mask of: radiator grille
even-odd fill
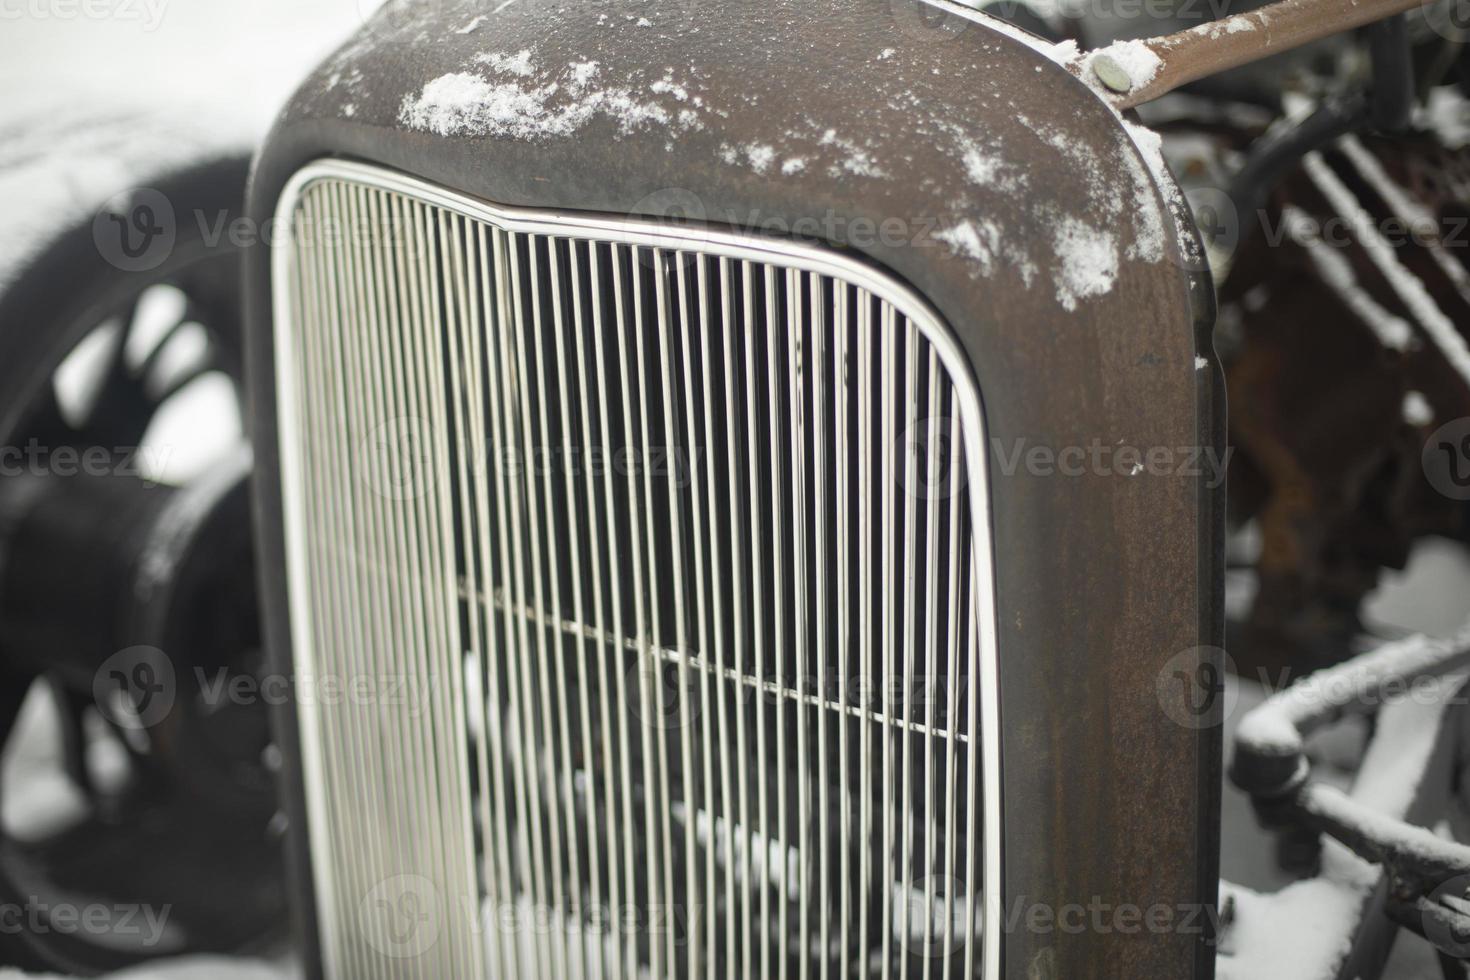
[[[292,237],[277,253],[277,369],[292,622],[315,885],[325,965],[333,976],[668,977],[938,977],[994,975],[994,954],[981,939],[996,901],[993,703],[989,561],[977,405],[943,335],[918,303],[895,303],[880,278],[833,274],[815,252],[718,236],[494,210],[369,168],[335,165],[297,180],[282,209]]]

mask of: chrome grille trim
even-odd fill
[[[999,976],[1001,903],[999,718],[984,418],[966,356],[934,312],[907,288],[865,265],[816,247],[711,231],[492,206],[378,167],[324,160],[297,173],[280,197],[273,257],[276,370],[291,631],[298,677],[403,675],[430,694],[422,715],[304,701],[298,708],[324,966],[334,976],[660,976],[851,976],[856,950],[881,950],[882,976]],[[578,439],[606,447],[706,446],[685,487],[642,472],[508,476],[505,450],[560,446],[569,459]],[[433,491],[397,499],[363,486],[362,436],[403,417],[423,421]],[[945,637],[946,699],[900,718],[848,704],[850,675],[915,677],[930,661],[918,640]],[[981,884],[984,918],[960,954],[932,961],[892,955],[895,933],[934,945],[938,905],[946,950],[955,950],[955,915],[934,879]],[[931,447],[947,423],[954,452],[947,493],[916,500],[918,453],[903,452],[902,482],[895,470],[899,411],[910,433],[923,421]],[[440,901],[435,942],[406,949],[378,908],[399,909],[417,879]],[[482,908],[514,907],[523,891],[557,914],[529,934],[507,934],[480,919]],[[685,934],[630,932],[628,909],[689,904],[697,903]],[[304,241],[331,215],[398,231],[405,240]],[[666,670],[700,707],[697,725],[628,724],[633,703],[641,720],[668,718]],[[814,678],[837,699],[781,683],[776,637],[790,634],[798,677]],[[590,941],[567,924],[606,901],[612,928]],[[887,778],[882,796],[842,792],[878,770],[907,782],[901,803]],[[853,848],[857,875],[836,901],[812,900],[814,883],[845,879]],[[820,953],[780,955],[768,933],[798,934]],[[746,706],[727,701],[732,689],[777,693]],[[836,747],[837,788],[815,768]],[[681,574],[667,611],[660,568]],[[892,883],[915,885],[916,864],[929,870],[919,899]],[[716,425],[718,396],[746,405]],[[914,841],[881,854],[853,841]],[[797,846],[770,833],[773,809],[777,828],[799,828]],[[976,684],[960,693],[961,646]],[[468,464],[488,444],[494,474]],[[758,506],[776,490],[790,493],[786,508]],[[632,573],[583,577],[585,564]],[[640,787],[627,759],[653,768]],[[660,513],[679,531],[660,545]],[[632,649],[636,672],[609,662]],[[617,777],[594,780],[587,759]],[[951,827],[939,846],[929,821]],[[882,475],[876,494],[856,476]]]

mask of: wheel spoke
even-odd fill
[[[161,404],[178,394],[179,392],[204,376],[218,369],[212,349],[208,354],[189,370],[172,379],[166,388],[157,396],[156,403]]]
[[[86,753],[87,738],[84,725],[86,708],[92,703],[90,699],[64,684],[60,677],[54,674],[48,674],[46,680],[57,708],[63,752],[63,769],[68,778],[90,803],[96,803],[97,789],[87,764]]]

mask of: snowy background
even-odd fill
[[[14,229],[44,233],[60,213],[88,215],[102,198],[128,187],[129,175],[165,153],[187,154],[200,143],[248,147],[258,141],[298,79],[363,21],[380,0],[100,0],[89,5],[78,0],[0,0],[0,120],[0,200],[6,208],[10,237],[0,243],[0,284],[34,244]],[[1445,634],[1459,624],[1470,567],[1463,550],[1445,544],[1422,547],[1408,576],[1397,576],[1371,610],[1380,621]],[[60,747],[42,705],[28,711],[18,753],[5,761],[7,821],[54,818],[69,803],[54,774]],[[1227,786],[1223,863],[1226,877],[1266,892],[1285,884],[1272,862],[1269,842],[1255,830],[1247,802]],[[188,960],[116,974],[128,978],[200,976],[230,980],[258,980],[295,975],[296,969],[285,953],[272,961]],[[136,152],[103,151],[140,108],[156,119],[190,122],[187,130],[149,129],[167,134],[173,145],[150,143]],[[1390,976],[1400,978],[1438,975],[1423,943],[1407,936],[1399,944]],[[1246,687],[1235,718],[1261,694]],[[0,968],[0,980],[19,976]]]

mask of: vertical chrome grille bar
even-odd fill
[[[918,419],[918,335],[905,320],[899,319],[904,345],[904,427],[900,435],[904,472],[902,485],[903,499],[902,566],[903,570],[902,627],[902,701],[891,712],[898,723],[900,762],[896,782],[902,794],[898,852],[900,857],[900,883],[902,890],[899,974],[901,980],[907,977],[911,958],[907,947],[912,935],[913,873],[912,860],[913,840],[912,799],[914,795],[913,758],[910,752],[910,726],[913,705],[910,699],[915,689],[915,641],[917,588],[915,559],[917,454],[913,436]]]
[[[649,634],[640,658],[640,677],[650,696],[641,698],[646,728],[653,734],[652,745],[645,743],[644,763],[652,767],[656,776],[646,780],[649,852],[658,856],[663,891],[656,903],[649,888],[651,940],[660,950],[652,956],[652,975],[659,979],[675,968],[676,937],[671,916],[675,906],[673,851],[666,724],[669,718],[663,697],[663,665],[658,656],[662,640],[661,615],[654,586],[661,585],[656,541],[653,467],[647,464],[653,448],[648,391],[653,386],[651,357],[645,355],[645,329],[644,264],[653,264],[657,337],[662,352],[667,332],[662,285],[662,260],[658,250],[630,249],[629,264],[632,275],[633,319],[626,327],[634,333],[639,383],[639,441],[636,446],[642,477],[641,521],[647,537],[640,544],[648,561],[647,611]],[[661,839],[655,842],[652,838],[656,825],[661,831]],[[676,582],[672,589],[677,599],[682,585]],[[666,417],[673,411],[665,408]]]
[[[278,381],[293,643],[303,683],[401,680],[415,697],[410,710],[376,698],[299,706],[325,967],[332,977],[478,976],[584,978],[998,976],[994,944],[983,941],[999,915],[994,619],[980,405],[958,347],[918,299],[870,269],[802,245],[500,210],[361,165],[330,163],[295,181],[285,212],[293,239],[276,253]],[[347,222],[345,235],[312,234],[327,221]]]
[[[873,351],[871,324],[871,299],[864,290],[858,289],[857,359],[852,372],[855,381],[858,418],[858,523],[859,545],[858,696],[861,711],[859,731],[861,772],[866,780],[874,771],[871,733],[872,701],[878,691],[873,682],[873,582],[872,578],[873,494],[871,475],[874,471],[871,390]],[[865,975],[871,975],[868,913],[872,899],[872,847],[873,833],[872,792],[866,786],[861,794],[859,818],[860,831],[858,884],[861,889],[858,922],[858,943],[860,970]]]
[[[758,269],[748,260],[742,260],[744,328],[744,347],[746,410],[749,414],[746,468],[748,472],[748,503],[750,511],[751,587],[753,621],[751,625],[751,674],[763,687],[769,675],[766,668],[766,635],[764,564],[761,543],[767,523],[762,517],[762,434],[759,422],[761,404],[757,382],[759,342],[755,280]],[[759,836],[755,837],[754,823],[747,824],[746,879],[748,885],[758,872],[761,876],[760,901],[761,948],[760,955],[760,980],[770,980],[770,956],[773,945],[770,875],[769,868],[773,835],[766,766],[759,763],[769,757],[764,698],[757,696],[754,701],[757,800]],[[774,322],[771,297],[768,290],[765,296],[765,321]],[[747,896],[747,926],[755,914]],[[757,841],[761,849],[759,865],[755,861]],[[747,977],[754,971],[753,963],[747,967]]]
[[[776,684],[781,686],[784,667],[782,655],[787,643],[786,591],[784,570],[787,533],[784,517],[785,505],[781,498],[785,469],[781,446],[784,433],[781,410],[780,380],[785,374],[781,364],[780,341],[783,331],[779,318],[778,270],[769,266],[764,270],[766,290],[769,412],[767,438],[771,461],[770,505],[773,557],[771,571],[773,579],[774,619],[771,653],[771,674]],[[785,848],[790,832],[787,809],[786,699],[777,699],[773,709],[776,738],[776,826],[766,843],[774,842],[781,849],[775,852],[779,860],[776,892],[778,929],[776,942],[769,944],[777,950],[779,980],[788,978],[789,958],[781,948],[789,936],[790,866]],[[767,862],[771,861],[772,852],[768,847]]]
[[[973,900],[977,878],[977,848],[973,846],[976,828],[975,817],[980,805],[982,790],[976,778],[978,763],[978,697],[971,691],[967,721],[969,744],[967,767],[967,818],[968,866],[966,880],[970,888],[964,908],[967,924],[964,960],[964,976],[974,976],[976,949],[978,942],[975,921],[976,917]],[[983,603],[979,591],[980,576],[972,572],[970,588],[965,591],[969,599],[968,620],[970,631],[970,664],[978,664],[981,629],[979,618]]]
[[[652,251],[657,322],[665,451],[672,452],[679,444],[677,430],[679,411],[675,397],[671,360],[676,342],[676,328],[671,311],[673,285],[669,282],[667,257],[660,248]],[[684,903],[680,903],[672,886],[672,877],[666,878],[665,914],[681,907],[687,915],[686,969],[689,976],[698,976],[698,889],[694,835],[686,831],[683,836]],[[680,656],[677,668],[677,722],[680,747],[679,781],[686,815],[692,822],[693,799],[690,789],[694,774],[693,750],[688,701],[691,685],[688,674],[688,659]],[[675,466],[669,465],[666,479],[669,507],[667,531],[673,569],[685,570],[683,504]],[[674,638],[677,651],[690,650],[686,604],[686,579],[680,575],[667,583],[674,596]],[[669,793],[670,781],[666,780],[663,787],[666,856],[672,869],[672,835],[669,824],[673,801]],[[673,944],[678,923],[670,914],[666,928],[667,941]],[[668,772],[666,747],[660,744],[660,759],[665,760],[664,773]],[[671,948],[668,962],[672,969],[675,959]],[[660,710],[660,719],[667,721],[671,716]]]
[[[743,494],[741,413],[734,410],[740,398],[736,359],[740,334],[736,310],[735,265],[729,257],[718,258],[720,278],[720,337],[724,384],[719,399],[706,395],[707,418],[717,413],[716,405],[731,406],[725,414],[725,497],[728,508],[728,553],[730,558],[732,606],[730,668],[747,675],[754,675],[742,653],[748,647],[745,548],[745,502]],[[726,858],[727,977],[753,976],[753,950],[750,858],[754,844],[749,785],[749,760],[744,701],[738,690],[730,700],[734,715],[735,757],[723,768],[727,781],[730,767],[736,770],[737,811],[733,814],[727,812],[724,850]],[[742,305],[750,302],[749,284],[746,280],[741,297]],[[710,483],[719,485],[711,455]],[[724,615],[717,615],[717,622],[724,623]]]
[[[500,395],[496,358],[497,324],[503,298],[492,252],[497,233],[481,225],[477,231],[482,322],[479,329],[470,331],[473,446],[490,454],[478,462],[478,478],[475,482],[475,512],[482,532],[478,544],[482,576],[479,595],[488,600],[495,594],[496,553],[507,554],[508,540],[504,510],[503,446],[498,427]],[[496,889],[489,894],[489,914],[482,917],[503,976],[517,975],[524,967],[514,937],[502,934],[505,911],[514,907],[515,892],[509,875],[513,860],[507,825],[513,810],[506,777],[505,727],[515,719],[502,709],[507,699],[503,692],[504,666],[514,646],[509,642],[502,646],[496,618],[487,601],[477,613],[484,624],[487,652],[481,671],[485,693],[481,742],[487,747],[494,796],[484,792],[481,811],[486,854],[484,872],[487,883],[494,880]],[[495,520],[492,531],[490,483],[494,480]],[[509,577],[502,572],[501,589]]]
[[[699,432],[692,335],[700,322],[694,311],[703,309],[708,291],[704,263],[688,253],[674,253],[678,305],[677,316],[670,318],[678,335],[683,374],[682,397],[684,428],[681,441],[671,435],[668,450],[681,445],[685,452],[669,462],[672,493],[683,494],[675,485],[687,476],[690,486],[690,513],[693,575],[695,583],[695,647],[704,658],[715,658],[716,644],[711,635],[705,547],[709,534],[705,522],[708,508],[699,455]],[[709,695],[709,671],[700,671],[699,746],[703,764],[702,777],[686,766],[683,772],[686,821],[684,831],[688,864],[689,944],[689,975],[709,975],[701,950],[713,956],[715,917],[714,908],[716,831],[714,825],[712,736],[713,711]],[[695,726],[686,713],[681,719],[681,732],[691,760],[694,756]],[[704,847],[703,890],[699,889],[696,852],[702,842]],[[709,818],[708,839],[700,842],[700,822],[707,814]],[[696,266],[696,288],[692,294],[688,282],[688,267]],[[676,534],[683,534],[683,516],[676,518]],[[681,684],[681,697],[693,697],[693,691]],[[681,673],[687,670],[687,660],[680,658]],[[687,463],[687,474],[677,472]],[[692,783],[698,786],[698,792],[689,789]]]
[[[576,904],[575,891],[569,882],[580,882],[576,841],[576,810],[571,791],[572,766],[569,712],[566,700],[565,635],[556,625],[562,616],[557,519],[551,466],[538,459],[538,449],[554,445],[548,410],[548,391],[542,286],[555,293],[556,283],[543,275],[539,255],[541,240],[550,248],[551,241],[528,235],[526,246],[529,263],[528,290],[531,308],[531,340],[535,369],[536,411],[533,423],[528,429],[527,457],[528,475],[540,470],[540,503],[532,502],[533,572],[537,586],[534,614],[542,625],[537,635],[543,638],[542,664],[551,666],[551,681],[540,686],[545,743],[545,762],[553,762],[560,747],[560,771],[542,772],[542,763],[538,763],[538,777],[546,781],[549,821],[551,827],[554,922],[569,922]],[[580,948],[564,926],[557,930],[562,940],[562,958],[558,963],[557,977],[579,977],[585,975]],[[570,866],[570,877],[563,877],[563,856]],[[559,792],[563,798],[559,808],[555,801]]]
[[[726,591],[722,569],[727,567],[721,549],[720,514],[730,520],[730,500],[720,489],[714,419],[717,407],[726,403],[715,398],[712,375],[720,363],[711,352],[711,335],[721,339],[728,331],[728,263],[718,263],[717,297],[710,297],[707,274],[711,259],[698,257],[700,317],[698,321],[702,386],[703,445],[700,449],[709,501],[707,509],[695,505],[698,511],[708,510],[710,551],[712,662],[719,671],[728,668],[725,649]],[[730,770],[745,767],[744,756],[730,754],[731,740],[730,724],[721,690],[711,692],[712,671],[702,672],[708,700],[713,700],[718,732],[718,757],[709,741],[709,728],[705,726],[708,797],[714,795],[713,758],[719,758],[719,806],[709,806],[709,840],[707,846],[707,901],[710,908],[708,942],[711,975],[718,948],[717,930],[720,923],[714,894],[721,864],[724,868],[725,945],[723,951],[727,975],[733,979],[738,962],[734,892],[734,830],[737,814]],[[701,459],[691,456],[690,467],[697,467]],[[711,315],[717,301],[719,314]]]
[[[802,274],[789,269],[786,276],[788,313],[787,323],[792,475],[790,506],[793,520],[792,548],[794,561],[794,644],[795,659],[791,685],[797,696],[795,705],[797,822],[794,832],[798,861],[798,930],[801,944],[809,941],[811,877],[809,778],[811,758],[807,750],[806,699],[808,640],[811,615],[807,602],[808,583],[806,536],[807,505],[806,500],[807,423],[804,368],[806,315],[803,301]],[[807,980],[811,966],[807,956],[798,956],[799,980]]]
[[[578,368],[578,422],[582,438],[577,459],[583,472],[590,564],[594,630],[606,636],[610,627],[605,611],[603,582],[616,589],[616,558],[611,568],[603,563],[604,536],[608,533],[599,522],[597,478],[591,450],[595,438],[586,368],[589,349],[583,329],[589,318],[583,307],[581,285],[587,281],[581,266],[578,241],[568,240],[573,309],[572,314],[573,342],[571,354]],[[598,978],[608,975],[610,956],[615,967],[621,957],[618,941],[618,840],[613,792],[610,783],[604,801],[609,897],[607,910],[602,907],[596,820],[596,780],[588,777],[589,835],[592,870],[592,906],[597,915]],[[601,725],[603,772],[616,772],[610,716],[605,704],[598,706]],[[584,682],[581,691],[584,726],[584,763],[590,771],[595,764],[588,702],[592,686]],[[595,245],[588,247],[596,335],[601,343],[600,291],[598,287]],[[597,690],[603,690],[605,677],[597,644],[589,644],[585,664],[598,673]],[[613,933],[604,943],[601,931],[610,913]],[[611,626],[613,636],[622,636],[620,624]],[[599,394],[598,406],[607,406],[606,394]],[[601,384],[601,351],[599,346],[597,368]],[[616,556],[615,538],[609,537],[608,544]],[[573,575],[580,576],[580,568],[574,560]]]
[[[958,895],[955,874],[955,858],[957,775],[956,759],[959,730],[958,716],[959,668],[962,649],[959,632],[964,621],[962,608],[964,593],[959,586],[959,577],[962,566],[960,559],[961,486],[959,481],[963,468],[963,447],[960,439],[958,413],[951,404],[949,446],[954,448],[954,457],[949,462],[947,497],[949,508],[948,524],[947,625],[946,633],[947,677],[946,728],[949,741],[945,752],[946,774],[943,784],[946,798],[944,880],[949,891],[946,911],[943,949],[946,955],[953,955],[955,948],[954,924],[962,896],[968,908],[968,897]],[[973,741],[968,748],[970,754],[975,755]]]
[[[519,770],[509,752],[519,730],[516,659],[517,641],[511,622],[503,623],[487,608],[486,633],[492,638],[490,659],[485,666],[490,698],[486,708],[486,741],[495,748],[492,757],[496,786],[503,807],[493,816],[502,862],[496,870],[503,894],[492,905],[488,928],[495,933],[501,952],[501,961],[506,974],[532,968],[533,959],[524,955],[519,936],[505,934],[517,908],[515,879],[535,897],[535,884],[524,877],[527,822],[518,807],[524,807]],[[486,321],[477,389],[485,391],[489,457],[486,461],[477,508],[489,507],[489,482],[494,484],[494,555],[481,543],[488,570],[485,593],[506,596],[514,603],[514,581],[508,561],[513,542],[509,528],[506,498],[511,496],[506,464],[509,450],[503,411],[509,395],[502,388],[505,351],[503,336],[508,301],[502,235],[497,228],[481,228],[481,269]],[[498,572],[499,588],[491,586],[490,577]],[[511,821],[516,822],[517,832],[512,836]]]
[[[633,600],[639,705],[638,717],[646,720],[649,707],[644,676],[649,657],[644,585],[642,515],[636,467],[628,466],[626,486],[630,549],[633,574]],[[626,248],[617,244],[609,247],[621,403],[623,407],[623,447],[636,448],[634,413],[629,377],[628,327],[625,318],[624,276]],[[626,708],[620,714],[620,745],[625,762],[621,774],[625,828],[626,888],[629,901],[637,903],[639,893],[634,866],[633,769]],[[647,774],[651,744],[646,723],[641,732],[645,809],[643,844],[648,859],[648,882],[660,880],[654,836],[652,779]],[[624,961],[627,978],[637,977],[637,934],[633,934]],[[617,667],[617,695],[619,707],[631,705],[626,688],[626,670]],[[610,513],[616,508],[610,465],[604,479]],[[653,977],[660,977],[658,944],[650,932]],[[644,887],[642,909],[652,905],[652,888]],[[599,332],[598,346],[599,376],[603,375],[603,350]],[[615,603],[615,624],[619,623],[621,601]],[[604,445],[613,445],[604,427]]]
[[[852,461],[849,444],[849,423],[848,330],[850,323],[848,285],[836,282],[834,289],[832,376],[833,405],[834,501],[837,580],[836,584],[835,653],[838,703],[846,709],[852,706],[849,685],[853,670],[851,654],[851,599],[849,589],[849,564],[850,560],[848,474]],[[851,795],[846,789],[854,784],[849,769],[849,730],[855,721],[845,714],[837,718],[840,808],[839,825],[840,841],[839,854],[852,854],[856,845],[853,834]],[[848,870],[839,864],[835,877],[840,894],[839,977],[850,977],[852,895],[852,884]],[[869,778],[865,770],[860,778]]]
[[[829,621],[828,605],[830,573],[828,566],[827,501],[826,403],[825,386],[827,341],[825,307],[822,278],[809,273],[807,277],[811,308],[811,435],[813,446],[813,499],[812,510],[814,531],[813,566],[815,593],[814,653],[816,694],[824,702],[831,696],[827,676]],[[819,910],[819,955],[821,980],[827,980],[831,954],[830,933],[831,903],[824,899],[834,885],[828,864],[830,850],[828,780],[821,777],[820,769],[830,766],[827,735],[828,719],[818,712],[816,719],[817,760],[817,839],[815,849],[816,879],[823,894]]]
[[[924,633],[927,648],[933,657],[938,655],[937,631],[939,511],[940,502],[936,492],[938,477],[939,369],[937,355],[930,347],[928,353],[927,411],[925,452],[927,472],[922,484],[926,510],[924,534],[925,548],[924,578],[925,614]],[[934,914],[936,875],[933,823],[929,820],[923,828],[924,842],[922,871],[925,884],[924,897],[923,949],[928,956],[934,950]],[[934,780],[936,739],[931,735],[923,743],[924,814],[936,814]],[[935,661],[931,658],[926,661],[922,690],[925,731],[936,732],[934,711],[938,687]],[[924,976],[929,976],[931,960],[925,963]],[[908,490],[911,497],[917,492],[917,484]]]
[[[882,495],[881,534],[882,570],[894,570],[894,500],[896,488],[894,466],[895,349],[897,345],[897,326],[893,311],[885,308],[882,312],[879,335],[881,372],[881,477]],[[898,879],[898,846],[894,835],[895,785],[892,732],[881,724],[877,731],[883,747],[883,846],[880,853],[886,857],[882,893],[882,980],[889,980],[892,968],[893,888]],[[882,638],[879,649],[881,654],[891,655],[895,649],[895,607],[892,571],[882,577]],[[882,691],[882,717],[892,719],[894,708],[890,691],[885,687]]]
[[[611,658],[618,721],[618,755],[622,762],[618,780],[622,793],[624,890],[619,892],[614,881],[613,922],[619,945],[619,976],[636,976],[636,937],[624,918],[622,895],[630,903],[637,902],[632,777],[634,761],[627,716],[630,703],[626,688],[626,672],[619,660]],[[601,280],[600,246],[593,244],[592,277],[594,319],[593,328],[601,422],[602,445],[610,457],[613,448],[612,429],[608,420],[611,402],[606,392],[605,324],[602,318],[601,298],[607,295]],[[613,465],[608,460],[602,470],[605,507],[609,527],[611,566],[609,578],[614,636],[625,636],[622,585],[623,566],[618,524]],[[621,404],[624,419],[631,419],[632,403],[628,396],[622,305],[620,250],[612,246],[608,250],[614,287],[612,291],[617,326]],[[635,505],[626,508],[630,524],[630,551],[636,553],[639,536]],[[638,614],[638,643],[642,641],[642,616]],[[641,581],[634,602],[641,608]],[[604,704],[604,711],[612,713],[614,706]],[[637,499],[630,489],[628,500]],[[633,440],[625,438],[625,448]],[[625,953],[623,943],[630,944]]]
[[[476,292],[470,280],[475,257],[473,233],[462,216],[450,216],[449,254],[445,258],[453,285],[453,304],[455,311],[448,334],[448,360],[452,403],[448,421],[458,494],[454,501],[457,519],[447,525],[448,531],[458,527],[460,533],[444,541],[450,562],[445,574],[450,582],[456,581],[455,557],[465,566],[469,595],[478,596],[481,591],[475,568],[476,543],[489,537],[477,521],[471,485],[474,453],[473,431],[475,424],[469,389],[471,362],[468,335],[479,330]],[[443,668],[446,675],[472,687],[473,695],[452,697],[450,707],[459,732],[473,732],[474,726],[466,715],[471,711],[483,716],[484,694],[478,677],[484,657],[480,636],[478,603],[469,603],[463,621],[457,614],[464,605],[456,601],[446,615],[454,644],[446,648],[450,656]],[[481,973],[476,967],[486,950],[483,942],[478,956],[470,936],[456,932],[457,954],[463,959],[455,966],[466,973]],[[457,808],[447,815],[460,817],[460,826],[446,828],[446,840],[475,838],[471,806]],[[481,796],[488,796],[488,764],[482,739],[477,742],[474,763],[480,775]],[[467,802],[471,796],[467,782],[471,762],[467,759],[452,771],[462,774],[459,788]],[[474,889],[466,894],[456,893],[452,899],[478,911],[481,904]],[[468,663],[460,663],[466,627],[471,641]],[[465,752],[465,738],[456,740],[456,752]],[[488,846],[488,839],[482,838],[482,847]]]
[[[514,415],[504,417],[507,451],[516,454],[507,464],[511,469],[511,554],[516,609],[539,608],[539,584],[528,582],[526,534],[535,535],[534,527],[526,529],[534,506],[527,500],[530,478],[527,468],[530,464],[525,432],[530,416],[526,379],[526,361],[520,337],[525,318],[520,269],[520,240],[518,234],[501,233],[504,277],[509,288],[510,304],[504,311],[501,332],[504,405],[514,409]],[[546,852],[540,776],[536,760],[536,706],[531,616],[514,616],[518,642],[515,659],[519,685],[519,700],[514,712],[521,723],[518,727],[519,742],[513,754],[521,763],[519,794],[524,830],[523,875],[531,882],[530,924],[516,920],[523,939],[535,941],[537,972],[545,975],[554,969],[552,934],[546,926],[555,907],[555,885],[545,880]],[[536,625],[535,653],[544,656],[540,627]]]
[[[562,295],[568,285],[563,276],[557,239],[547,239],[551,276],[553,333],[562,454],[560,462],[564,477],[568,548],[571,559],[569,578],[572,592],[572,615],[575,623],[585,622],[582,588],[581,534],[577,525],[572,424],[567,375],[573,364],[568,357]],[[575,664],[583,766],[591,767],[593,758],[590,712],[584,654],[587,640],[574,638],[572,659]],[[596,837],[596,784],[590,778],[585,781],[586,811],[584,827],[589,855],[589,880],[593,910],[601,907],[598,849],[594,844]],[[567,810],[572,822],[572,882],[582,881],[577,869],[580,858],[575,816],[577,811],[573,782],[576,771],[568,759],[563,775]],[[571,924],[568,929],[579,942],[580,977],[587,977],[588,942],[594,938],[589,934],[581,934],[582,915],[580,889],[574,888],[572,893]],[[554,600],[556,614],[561,616],[561,604]],[[566,718],[567,708],[564,696],[560,706]],[[558,574],[553,558],[553,573]]]

